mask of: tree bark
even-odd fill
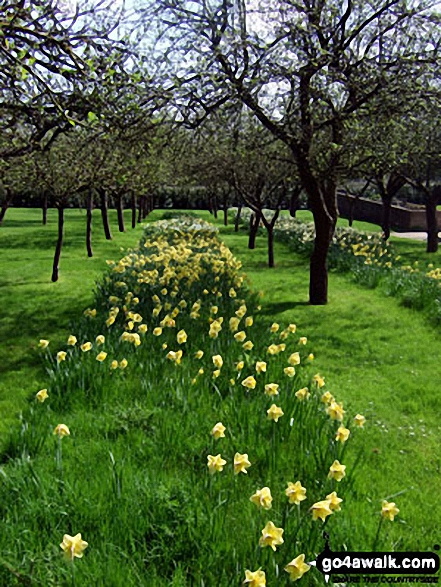
[[[64,207],[62,203],[58,203],[58,235],[53,263],[52,278],[51,277],[52,282],[57,282],[59,275],[59,264],[63,242],[64,224]]]
[[[427,238],[427,244],[426,253],[433,253],[438,251],[438,233],[437,210],[436,210],[439,199],[439,195],[441,191],[441,188],[434,187],[426,197],[426,206]]]
[[[99,191],[100,196],[101,210],[102,219],[105,236],[107,240],[112,240],[112,237],[109,224],[108,213],[108,206],[107,195],[105,190],[101,188]]]
[[[122,194],[118,193],[116,196],[116,205],[118,222],[119,232],[125,232],[124,216],[123,211],[123,198]]]
[[[47,218],[48,200],[48,196],[46,190],[43,194],[42,211],[42,221],[43,225],[47,225]]]
[[[255,243],[261,217],[260,213],[253,213],[250,218],[249,239],[248,244],[248,248],[252,250],[255,249]]]
[[[131,219],[132,229],[136,228],[137,216],[137,202],[136,193],[132,190],[131,197],[131,211],[132,209]]]
[[[238,206],[237,215],[236,213],[234,228],[235,232],[238,232],[239,230],[239,224],[242,210],[242,206],[240,205]]]
[[[92,222],[93,200],[93,190],[89,189],[87,197],[87,214],[86,237],[86,244],[88,257],[90,258],[93,256],[92,241]]]
[[[138,200],[138,218],[137,222],[140,223],[142,222],[143,216],[144,202],[145,196],[143,195],[141,195]]]
[[[228,226],[228,205],[225,201],[223,209],[224,222],[224,226]]]
[[[384,240],[388,240],[390,236],[390,227],[391,209],[392,199],[388,197],[382,197],[383,208],[382,221],[382,228],[383,232],[382,237]]]
[[[1,208],[0,213],[0,225],[2,224],[4,217],[9,206],[8,204],[4,204]]]
[[[295,188],[292,194],[291,195],[289,206],[289,212],[291,217],[294,218],[296,217],[296,213],[298,205],[298,203],[301,191],[301,188]]]

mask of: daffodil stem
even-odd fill
[[[71,562],[71,571],[72,583],[72,587],[76,587],[75,567],[75,565],[73,559]]]
[[[383,517],[381,517],[379,522],[376,534],[372,547],[372,550],[374,553],[377,546],[377,545],[380,533],[383,521]]]

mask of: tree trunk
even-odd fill
[[[327,260],[327,256],[334,232],[335,228],[335,220],[330,219],[323,211],[322,213],[314,214],[315,229],[316,235],[315,234],[314,248],[310,260],[310,271],[309,300],[311,305],[323,305],[327,304],[328,281]]]
[[[260,213],[253,213],[250,218],[250,224],[249,235],[248,248],[252,250],[255,249],[255,243],[260,221],[261,216]]]
[[[273,268],[275,267],[274,256],[274,235],[273,231],[274,227],[270,224],[267,228],[268,238],[268,266],[269,268]]]
[[[356,205],[357,201],[357,198],[353,197],[355,198],[349,198],[349,212],[348,219],[349,227],[352,227],[353,225],[354,218]]]
[[[43,193],[42,212],[42,221],[43,225],[47,225],[47,217],[48,201],[48,197],[46,192]]]
[[[138,200],[138,218],[137,222],[140,223],[142,222],[144,205],[145,196],[143,195],[141,195]]]
[[[86,241],[87,253],[89,258],[93,256],[92,243],[92,221],[93,199],[93,190],[90,188],[87,197],[87,216],[86,237]]]
[[[235,223],[234,227],[235,232],[238,232],[239,230],[239,225],[241,214],[242,208],[241,204],[238,208],[237,213],[235,219]]]
[[[116,197],[116,205],[118,222],[119,232],[125,232],[124,218],[123,209],[123,198],[122,194],[117,194]]]
[[[64,221],[64,207],[62,203],[59,203],[58,208],[58,237],[55,252],[53,264],[52,278],[52,282],[57,282],[59,275],[59,263],[63,241]]]
[[[0,225],[2,224],[4,217],[9,206],[8,204],[4,204],[1,208],[0,213]]]
[[[136,193],[132,190],[131,197],[131,207],[132,213],[131,217],[132,225],[132,229],[136,228],[137,214],[137,202]]]
[[[149,213],[149,200],[150,196],[148,195],[144,197],[143,203],[142,214],[142,218],[143,220],[146,219]]]
[[[228,226],[228,205],[225,201],[223,209],[224,222],[224,226]]]
[[[216,220],[218,217],[218,212],[217,197],[215,196],[213,197],[212,198],[212,206],[211,206],[214,217]]]
[[[390,236],[390,229],[391,207],[392,199],[387,197],[382,197],[383,208],[382,221],[382,228],[383,232],[382,237],[384,240],[388,240]]]
[[[296,213],[298,205],[298,203],[301,191],[301,188],[295,188],[291,196],[289,204],[289,212],[291,217],[294,218],[296,217]]]
[[[107,195],[104,189],[100,189],[99,192],[100,195],[101,211],[103,226],[106,240],[112,240],[112,236],[110,230],[109,222],[108,217],[108,208]]]
[[[437,215],[436,211],[437,203],[438,198],[434,194],[435,190],[433,190],[427,198],[426,201],[426,211],[427,233],[427,244],[426,253],[432,253],[437,252],[438,248],[438,230]]]

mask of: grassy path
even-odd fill
[[[116,223],[116,211],[109,212],[113,235],[113,241],[105,241],[99,210],[94,211],[93,243],[94,258],[88,259],[85,248],[85,212],[78,210],[66,210],[65,241],[61,256],[59,281],[55,283],[50,282],[53,257],[57,235],[57,219],[55,210],[48,210],[48,225],[42,226],[40,209],[9,209],[0,231],[0,343],[0,447],[4,435],[15,421],[25,399],[44,386],[45,376],[35,349],[40,338],[51,340],[54,348],[66,337],[70,321],[79,315],[91,302],[94,283],[102,274],[106,266],[106,259],[120,257],[120,247],[136,246],[141,232],[139,225],[133,232],[129,225],[129,214],[125,215],[127,233],[118,233]]]
[[[263,237],[258,238],[256,251],[246,249],[246,234],[236,234],[231,227],[221,229],[224,242],[241,261],[253,287],[264,292],[262,311],[270,320],[296,323],[300,333],[307,336],[316,358],[317,370],[325,377],[330,390],[345,400],[345,404],[362,413],[370,420],[365,437],[365,456],[361,465],[363,471],[360,492],[364,499],[373,500],[394,497],[402,512],[402,527],[395,527],[397,550],[401,544],[417,549],[430,549],[441,540],[439,525],[441,510],[438,497],[441,478],[441,424],[439,417],[441,410],[441,392],[439,388],[439,358],[441,354],[441,336],[427,325],[425,318],[417,312],[399,306],[397,302],[378,291],[366,289],[351,282],[349,277],[331,273],[329,283],[330,297],[328,306],[314,307],[308,305],[308,268],[304,259],[291,253],[284,245],[276,245],[276,269],[266,269],[266,243]]]

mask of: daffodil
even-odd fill
[[[313,353],[311,353],[307,356],[307,360],[310,362],[314,361],[314,357],[315,358]]]
[[[333,420],[342,421],[344,416],[345,412],[343,409],[343,405],[342,404],[335,401],[333,401],[327,406],[326,410],[328,414]]]
[[[300,337],[299,342],[300,345],[306,345],[307,343],[307,337]]]
[[[81,538],[81,534],[79,533],[73,537],[69,535],[65,534],[63,537],[63,542],[59,545],[63,550],[65,554],[69,559],[73,561],[75,557],[78,558],[83,558],[83,551],[88,547],[88,543]]]
[[[235,290],[233,289],[235,288],[230,288],[229,291],[229,297],[234,298],[236,298],[237,295]]]
[[[389,521],[394,521],[395,516],[401,511],[397,508],[395,503],[393,502],[389,502],[385,500],[383,500],[381,513],[382,517],[391,520]]]
[[[295,333],[296,331],[296,325],[292,323],[290,325],[289,323],[287,330],[291,333]]]
[[[306,489],[302,486],[300,480],[295,483],[289,482],[285,493],[288,498],[290,504],[300,505],[301,501],[306,500]]]
[[[251,341],[246,341],[242,346],[243,349],[247,351],[251,351],[254,346],[253,342]]]
[[[313,380],[317,387],[320,388],[324,387],[325,383],[325,378],[320,375],[318,373],[313,376]]]
[[[235,317],[231,317],[229,320],[229,327],[232,332],[236,332],[238,328],[239,322],[240,322],[239,318]]]
[[[300,399],[300,401],[308,399],[310,397],[310,393],[307,387],[306,387],[299,389],[295,394],[295,395],[299,401]]]
[[[80,347],[83,352],[85,352],[90,351],[92,347],[92,343],[90,342],[85,342],[87,343],[83,343]]]
[[[128,362],[125,358],[121,360],[118,366],[119,366],[119,368],[123,370],[124,369],[127,367],[128,363]]]
[[[107,355],[107,353],[103,351],[102,351],[97,355],[96,359],[97,361],[102,362],[106,359]]]
[[[270,328],[271,333],[275,333],[279,330],[279,326],[280,327],[278,323],[273,323]]]
[[[254,377],[253,376],[249,376],[241,382],[242,385],[248,389],[255,389],[256,385],[256,381]]]
[[[341,504],[343,500],[337,496],[337,494],[335,491],[330,494],[326,496],[326,500],[329,500],[330,503],[329,506],[332,512],[341,510],[340,504]]]
[[[237,332],[234,336],[235,340],[239,342],[243,342],[246,338],[246,333],[243,331],[239,331],[241,332]]]
[[[200,359],[204,356],[204,352],[202,350],[198,350],[195,354],[196,355],[194,355],[196,359]]]
[[[304,562],[305,556],[303,553],[291,561],[284,569],[285,571],[289,573],[290,579],[291,581],[295,581],[300,579],[304,574],[310,570],[310,566]]]
[[[264,572],[260,568],[256,571],[252,572],[249,570],[245,570],[245,579],[242,585],[247,585],[247,587],[266,587],[266,577]]]
[[[234,472],[235,474],[239,474],[240,472],[247,473],[246,469],[252,465],[248,459],[248,454],[245,453],[243,454],[236,452],[234,458]]]
[[[186,330],[180,330],[177,334],[177,340],[178,344],[184,344],[187,340],[187,335],[185,331]]]
[[[277,423],[280,417],[281,417],[285,414],[284,413],[280,407],[276,406],[276,404],[272,404],[270,408],[267,410],[268,418],[272,420]]]
[[[68,338],[67,343],[69,346],[73,346],[77,343],[77,339],[74,335],[70,335]]]
[[[221,422],[218,422],[213,428],[211,432],[212,436],[216,439],[223,438],[225,437],[225,432],[226,428],[225,427]]]
[[[212,357],[212,360],[215,367],[219,369],[223,366],[223,360],[221,355],[216,355]]]
[[[66,358],[67,353],[63,351],[59,351],[56,356],[57,359],[57,363],[59,363],[65,360]]]
[[[333,513],[330,507],[330,500],[325,500],[314,503],[310,509],[312,512],[314,522],[315,521],[320,518],[324,522],[327,516],[331,515]]]
[[[243,370],[244,366],[244,361],[239,361],[236,366],[236,370],[239,371]]]
[[[142,334],[145,334],[147,332],[148,328],[147,324],[140,324],[138,327],[138,332]]]
[[[255,366],[256,370],[257,373],[261,373],[266,372],[267,367],[267,363],[263,361],[257,361]]]
[[[287,376],[291,378],[294,377],[296,372],[294,367],[290,366],[285,368],[284,367],[284,372]]]
[[[60,437],[60,438],[65,436],[70,435],[70,431],[68,427],[64,424],[58,424],[54,430],[54,432],[52,432]]]
[[[38,392],[37,391],[36,398],[37,400],[42,403],[48,398],[48,394],[47,389],[43,389]]]
[[[273,355],[277,354],[280,352],[279,345],[273,344],[271,344],[267,349],[268,354]]]
[[[335,460],[331,466],[328,475],[328,477],[334,479],[338,482],[342,480],[345,475],[345,472],[346,466],[341,464],[338,460]]]
[[[114,370],[118,368],[118,362],[117,360],[113,360],[111,363],[110,367],[113,371]]]
[[[292,353],[288,359],[288,363],[292,366],[296,366],[296,365],[300,364],[300,354],[297,352],[293,353]]]
[[[358,427],[363,428],[366,421],[366,419],[363,415],[359,414],[357,414],[354,418],[355,423]]]
[[[262,531],[262,536],[259,541],[259,545],[263,547],[270,546],[275,552],[277,546],[281,545],[284,541],[282,537],[284,530],[281,528],[277,528],[271,520],[266,525]]]
[[[105,337],[102,335],[98,335],[96,338],[96,342],[98,346],[101,345],[103,345],[105,342]]]
[[[235,313],[237,317],[241,318],[246,315],[247,309],[247,308],[245,304],[242,304],[239,308]]]
[[[329,404],[336,400],[334,399],[332,394],[328,391],[326,391],[321,397],[321,401],[324,403]]]
[[[216,472],[221,472],[226,462],[224,459],[222,459],[220,454],[219,454],[215,456],[209,455],[207,457],[208,462],[207,465],[209,469],[210,474],[214,474]]]
[[[49,344],[49,341],[44,339],[40,339],[39,342],[38,346],[43,349],[47,348]]]
[[[115,320],[116,319],[114,315],[110,316],[109,317],[106,321],[106,324],[108,327],[114,324]]]
[[[221,370],[219,369],[215,370],[214,370],[212,374],[213,379],[214,379],[218,378],[221,372]]]
[[[273,500],[270,489],[269,487],[264,487],[258,491],[250,497],[250,501],[257,506],[267,510],[271,509],[272,505],[272,500]]]
[[[279,385],[275,383],[270,383],[265,385],[265,389],[264,390],[266,395],[271,396],[278,395],[279,393]]]
[[[247,327],[251,327],[253,324],[253,317],[249,316],[245,318],[245,326]]]
[[[160,336],[162,333],[162,328],[160,327],[155,327],[153,331],[153,335],[156,336]]]
[[[342,443],[346,442],[350,434],[350,430],[343,426],[340,426],[337,431],[336,436],[336,441],[338,441]]]

